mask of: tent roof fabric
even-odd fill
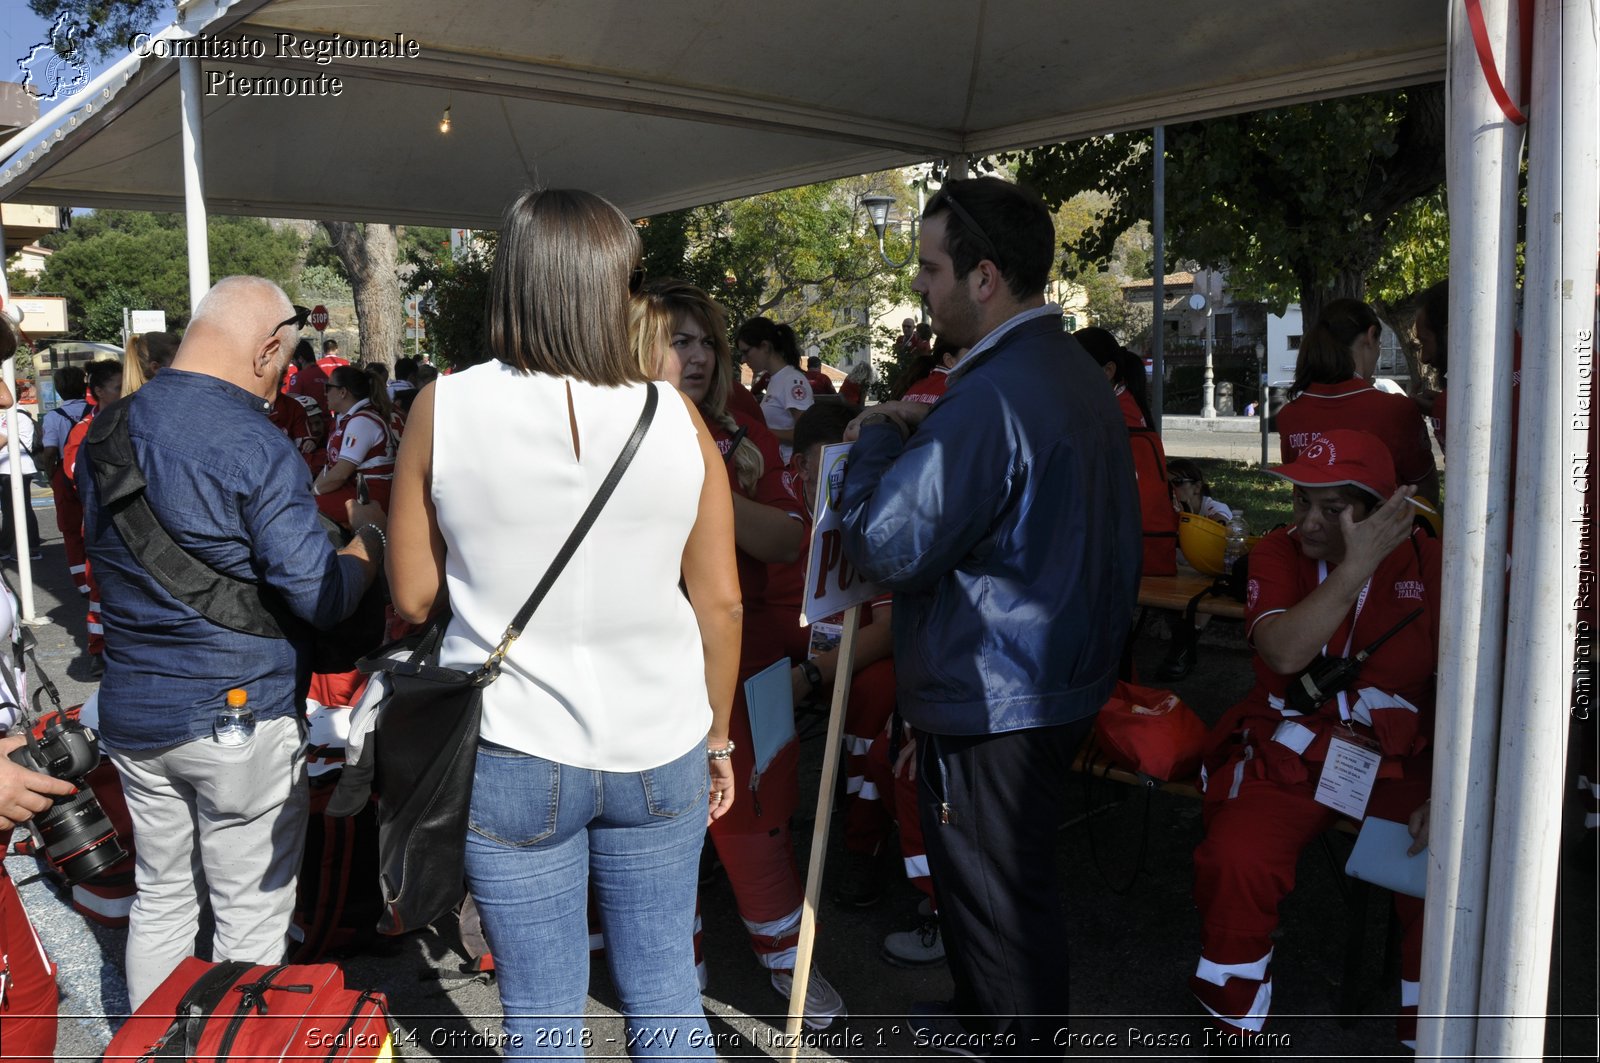
[[[204,59],[204,175],[208,209],[223,213],[495,227],[514,190],[529,183],[590,188],[638,216],[851,174],[1443,78],[1446,28],[1443,5],[1285,0],[1270,4],[1220,0],[1188,20],[1174,18],[1167,0],[1090,4],[1040,0],[651,0],[341,0],[196,0],[185,7],[200,42],[259,40],[262,57]],[[0,170],[0,198],[67,205],[175,209],[182,207],[178,59],[151,56],[126,80],[43,134],[26,157]],[[415,58],[281,58],[287,34],[299,45],[343,38],[416,41]],[[341,95],[228,95],[227,72],[235,79],[339,77]],[[437,130],[444,107],[451,108],[451,133]]]

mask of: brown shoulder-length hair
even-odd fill
[[[1381,324],[1376,312],[1366,303],[1352,298],[1338,298],[1325,305],[1315,325],[1305,333],[1297,357],[1292,392],[1301,393],[1314,384],[1339,384],[1355,376],[1355,363],[1351,349],[1360,336]]]
[[[599,385],[614,386],[647,381],[628,344],[629,277],[641,255],[641,244],[633,224],[610,202],[592,193],[569,189],[529,189],[507,209],[491,272],[487,313],[487,344],[492,357],[518,370],[570,377]]]
[[[638,366],[652,379],[659,379],[663,371],[659,355],[683,316],[694,320],[715,343],[715,356],[710,366],[707,393],[700,407],[702,416],[721,425],[728,432],[737,433],[739,425],[727,408],[734,374],[725,310],[701,289],[680,279],[666,278],[646,282],[632,301],[629,320],[630,340]],[[739,442],[732,458],[738,478],[747,495],[752,494],[765,469],[759,447],[747,437]]]

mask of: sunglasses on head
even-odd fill
[[[1195,479],[1181,478],[1174,478],[1170,480],[1171,486],[1184,486],[1193,485],[1201,482]]]
[[[964,228],[980,241],[987,253],[980,256],[994,262],[998,267],[1003,262],[995,245],[988,235],[967,210],[954,197],[951,187],[947,185],[939,191],[939,201],[941,205],[948,206],[953,214],[962,222]]]
[[[303,330],[307,325],[311,309],[303,306],[293,305],[294,315],[275,325],[268,336],[275,336],[278,331],[286,325],[293,324],[297,330]]]

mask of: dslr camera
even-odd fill
[[[46,722],[41,735],[26,731],[27,744],[11,752],[10,759],[22,767],[69,782],[78,788],[78,793],[55,798],[51,807],[34,816],[27,824],[35,833],[39,849],[70,887],[103,872],[127,856],[86,778],[100,762],[99,743],[94,733],[77,720],[58,715]]]

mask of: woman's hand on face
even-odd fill
[[[731,759],[712,759],[708,761],[710,780],[709,807],[707,825],[720,818],[730,810],[734,802],[734,775]]]
[[[1417,489],[1411,486],[1402,486],[1385,502],[1359,523],[1355,522],[1348,505],[1338,514],[1344,546],[1344,564],[1353,563],[1368,573],[1372,572],[1390,553],[1410,536],[1414,521],[1414,508],[1410,501]]]

